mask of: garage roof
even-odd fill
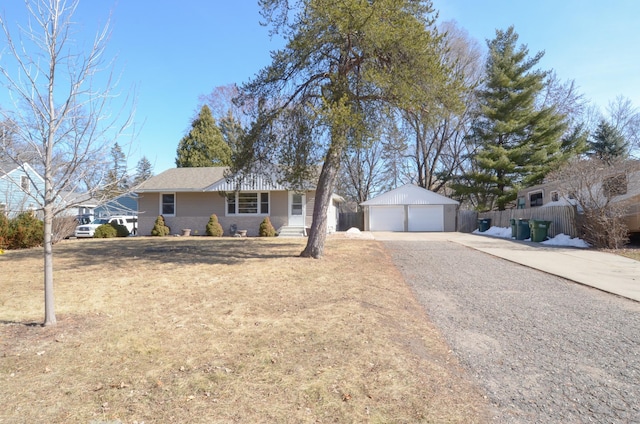
[[[387,205],[430,205],[459,204],[459,202],[413,184],[407,184],[371,199],[361,203],[362,206]]]

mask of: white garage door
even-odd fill
[[[408,209],[408,230],[413,232],[444,231],[444,209],[443,205],[410,205]]]
[[[404,231],[404,206],[371,206],[369,210],[369,225],[370,231]]]

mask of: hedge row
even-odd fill
[[[219,222],[216,214],[212,214],[206,226],[206,234],[209,236],[218,237],[222,237],[224,234],[223,228]],[[171,229],[166,224],[164,217],[161,215],[157,217],[151,232],[151,236],[166,236],[171,234]],[[259,235],[262,237],[272,237],[276,236],[276,231],[269,219],[269,217],[265,217],[265,218],[260,225],[259,230]]]

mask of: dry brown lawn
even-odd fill
[[[623,249],[619,249],[614,252],[615,253],[619,255],[627,257],[633,259],[637,261],[640,261],[640,249],[638,248],[625,248]]]
[[[55,246],[55,290],[58,326],[43,327],[42,250],[12,251],[0,256],[0,423],[418,423],[488,422],[488,403],[464,373],[380,244],[371,240],[346,239],[336,236],[329,239],[323,260],[299,259],[304,240],[284,239],[180,237],[66,241]]]

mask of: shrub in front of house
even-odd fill
[[[271,222],[270,221],[269,217],[265,217],[261,224],[260,223],[259,232],[259,236],[262,237],[275,237],[276,235],[276,231]]]
[[[218,221],[217,215],[216,214],[212,214],[206,226],[206,233],[208,236],[221,237],[223,234],[223,229],[221,225]]]
[[[5,213],[0,213],[0,249],[7,249],[9,245],[9,222],[8,218],[3,214]]]
[[[152,237],[153,236],[166,236],[170,234],[170,229],[165,223],[164,217],[160,214],[155,221],[154,226],[151,232]]]
[[[30,212],[24,212],[9,221],[8,242],[8,249],[17,249],[30,248],[42,245],[44,236],[44,227],[43,222],[36,218],[34,214]]]
[[[97,228],[94,234],[94,238],[106,238],[121,237],[125,237],[129,236],[129,231],[126,226],[121,225],[114,222],[110,223],[104,224]]]
[[[129,230],[126,226],[115,223],[111,223],[110,225],[111,225],[116,229],[117,233],[117,237],[127,237],[131,234]]]
[[[118,231],[115,227],[114,225],[108,224],[103,224],[96,228],[93,238],[113,238],[118,236]]]

